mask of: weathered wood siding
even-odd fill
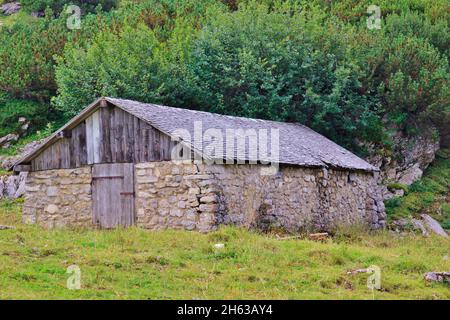
[[[106,163],[134,163],[154,161],[170,161],[172,148],[175,144],[170,137],[159,131],[143,121],[116,107],[108,106],[99,109],[71,130],[69,137],[61,138],[38,155],[32,162],[32,171],[65,168],[76,168],[87,164]]]

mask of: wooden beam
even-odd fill
[[[15,165],[13,171],[18,172],[27,172],[31,171],[31,165]]]

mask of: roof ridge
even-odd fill
[[[176,107],[168,106],[159,104],[151,103],[146,103],[128,99],[115,98],[109,97],[105,97],[105,99],[111,102],[110,100],[115,100],[126,101],[134,103],[138,103],[142,105],[160,107],[170,109],[174,109],[186,111],[193,113],[199,113],[228,118],[237,119],[241,119],[245,121],[254,120],[252,121],[257,121],[274,123],[286,125],[286,124],[291,125],[298,125],[309,129],[314,132],[313,130],[298,122],[289,122],[279,121],[264,119],[256,118],[252,118],[241,116],[235,116],[206,111],[189,109],[188,108]]]

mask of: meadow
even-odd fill
[[[303,239],[279,240],[275,234],[263,234],[237,227],[225,227],[208,234],[174,230],[152,231],[135,228],[111,230],[45,230],[37,226],[23,225],[20,221],[21,201],[2,201],[0,206],[0,225],[14,226],[16,229],[0,230],[0,299],[450,299],[450,288],[445,284],[426,282],[423,277],[424,272],[449,270],[450,243],[448,239],[435,237],[425,238],[413,234],[404,236],[394,235],[386,231],[368,233],[361,230],[342,230],[322,243]],[[381,269],[381,290],[372,290],[367,287],[368,273],[349,275],[349,271],[374,265]],[[68,277],[67,268],[72,265],[79,266],[81,273],[81,290],[69,290],[66,285]],[[225,246],[220,250],[213,246],[222,242]]]

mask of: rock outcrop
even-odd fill
[[[27,154],[36,148],[40,145],[41,141],[32,141],[20,149],[19,153],[13,156],[0,156],[0,168],[5,169],[7,169],[11,167],[15,162],[21,158],[26,154]]]
[[[0,137],[0,147],[5,149],[10,147],[11,143],[18,141],[19,137],[19,135],[14,133],[10,133],[10,134],[5,135],[7,136]]]
[[[384,228],[385,221],[384,205],[371,172],[355,172],[329,169],[283,166],[277,174],[272,176],[261,175],[261,165],[213,165],[163,161],[136,164],[135,177],[135,197],[136,225],[148,229],[158,229],[173,228],[205,232],[213,230],[223,223],[265,230],[282,228],[291,232],[306,231],[332,231],[341,226],[355,224],[359,225],[363,224],[372,229]],[[64,169],[30,172],[27,183],[24,207],[24,221],[39,224],[49,228],[60,226],[92,226],[91,166],[74,169]]]
[[[24,195],[25,191],[25,184],[28,173],[26,172],[22,172],[17,175],[12,175],[0,176],[0,198],[14,198],[12,199],[18,198]]]
[[[402,190],[391,190],[387,187],[393,183],[398,183],[406,186],[410,185],[422,177],[423,172],[434,159],[436,153],[439,149],[439,141],[434,135],[432,130],[423,132],[414,136],[408,137],[398,131],[393,138],[394,142],[394,150],[391,156],[376,154],[375,149],[372,153],[366,160],[373,165],[380,168],[379,182],[381,186],[384,200],[397,196],[403,196]]]
[[[10,3],[6,3],[0,6],[0,12],[4,14],[5,15],[11,15],[18,12],[21,8],[21,4],[18,2],[12,2]]]
[[[432,232],[438,235],[448,238],[448,234],[446,232],[436,220],[435,220],[430,216],[426,214],[421,214],[421,217],[424,223],[426,228]]]
[[[450,272],[426,272],[428,273],[424,274],[424,279],[429,282],[436,282],[447,283],[449,286],[450,284]]]
[[[448,234],[441,226],[438,221],[437,221],[430,216],[426,214],[421,214],[420,219],[411,217],[398,219],[392,222],[390,226],[394,230],[399,233],[406,233],[412,231],[416,231],[421,233],[425,238],[433,234],[448,238]]]

